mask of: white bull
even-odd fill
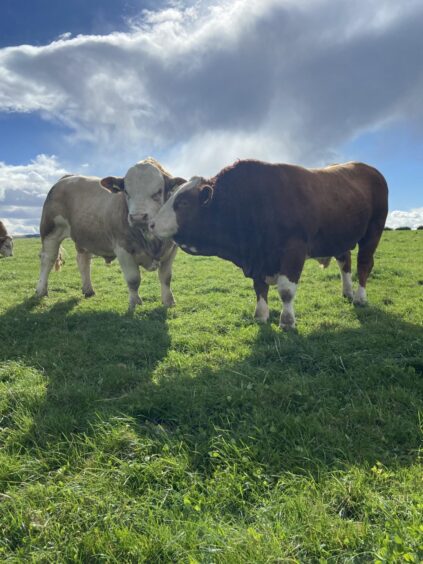
[[[12,237],[8,234],[7,230],[3,222],[0,220],[0,257],[8,257],[13,256],[13,241]]]
[[[87,297],[94,295],[90,272],[92,255],[102,256],[108,263],[117,257],[129,289],[129,310],[134,310],[136,305],[141,303],[138,291],[141,281],[139,265],[148,270],[158,270],[163,305],[171,306],[175,303],[170,287],[173,261],[177,252],[174,242],[162,242],[149,234],[147,224],[157,213],[175,187],[183,183],[184,179],[172,177],[156,160],[150,158],[138,163],[129,169],[124,178],[112,177],[104,178],[68,175],[59,180],[48,193],[43,209],[40,227],[42,242],[40,276],[36,292],[39,297],[47,295],[49,274],[54,264],[58,265],[61,261],[60,244],[68,236],[76,243],[77,261],[82,280],[82,292]]]

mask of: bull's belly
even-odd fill
[[[310,258],[318,260],[341,256],[345,253],[353,249],[358,242],[355,240],[349,240],[351,241],[340,242],[338,243],[334,242],[330,244],[323,245],[319,245],[311,248],[307,254],[307,258]]]
[[[72,226],[70,230],[70,236],[75,244],[76,248],[87,252],[95,256],[106,258],[116,257],[112,241],[106,236],[99,236],[100,230],[90,230],[84,229],[78,226]]]
[[[332,257],[331,256],[319,257],[312,257],[308,256],[307,255],[306,260],[310,259],[317,260],[320,264],[322,267],[327,268],[329,265]],[[266,276],[265,278],[265,282],[269,285],[276,285],[278,280],[279,274],[271,276]]]
[[[354,248],[358,242],[364,235],[366,231],[366,227],[364,227],[355,233],[339,233],[327,234],[316,238],[309,243],[307,255],[309,258],[318,259],[328,257],[335,257],[340,256]]]
[[[345,221],[340,225],[332,225],[326,222],[312,239],[308,243],[308,250],[307,255],[311,258],[318,259],[324,257],[334,257],[339,256],[353,249],[356,245],[364,236],[368,228],[369,218],[369,214],[364,210],[362,214],[355,214],[350,217],[346,214]]]

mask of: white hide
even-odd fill
[[[141,161],[129,169],[126,174],[124,180],[125,192],[127,200],[129,214],[128,219],[129,223],[140,222],[147,222],[154,218],[160,209],[164,201],[164,179],[162,173],[151,163],[147,161]]]
[[[354,294],[353,300],[353,304],[356,305],[366,305],[367,301],[366,291],[365,288],[359,285],[358,288]]]
[[[13,241],[11,238],[7,238],[3,243],[0,243],[0,258],[1,256],[5,257],[9,257],[13,256]]]
[[[337,261],[340,270],[342,282],[342,295],[352,300],[353,296],[352,276],[351,272],[344,272],[343,270],[344,262],[341,261]]]
[[[193,177],[187,182],[179,187],[169,199],[161,208],[154,219],[153,225],[150,226],[153,235],[161,239],[165,239],[170,238],[176,234],[178,230],[177,218],[174,206],[175,199],[183,192],[188,190],[196,186],[200,180],[198,177]]]
[[[254,317],[256,321],[263,323],[267,322],[267,321],[269,317],[269,309],[268,305],[263,297],[260,296],[259,300],[257,302]]]
[[[277,281],[277,285],[279,293],[282,300],[282,295],[285,294],[289,295],[290,299],[283,300],[283,309],[281,313],[280,322],[280,326],[284,329],[295,328],[295,317],[293,305],[294,300],[297,287],[296,283],[292,282],[284,275],[279,275]]]

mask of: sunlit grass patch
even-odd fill
[[[423,559],[422,537],[423,488],[421,466],[423,395],[423,260],[423,232],[384,232],[368,287],[369,307],[355,308],[342,298],[336,263],[322,271],[314,261],[307,262],[296,298],[298,332],[285,334],[278,329],[280,301],[274,288],[270,292],[271,323],[261,327],[252,320],[255,298],[251,283],[233,265],[219,260],[178,254],[174,270],[174,291],[178,306],[168,311],[162,307],[156,273],[144,273],[140,292],[144,302],[132,318],[126,315],[127,291],[117,263],[108,267],[98,258],[93,263],[94,298],[83,299],[72,244],[66,243],[66,263],[61,272],[51,274],[49,297],[39,301],[33,298],[38,272],[39,240],[17,240],[15,258],[0,261],[0,560],[55,562],[69,561],[152,562],[417,562]]]

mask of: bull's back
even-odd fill
[[[225,171],[221,177],[217,177],[217,182],[222,185],[222,189],[233,194],[231,201],[237,209],[236,216],[242,218],[241,222],[245,223],[251,236],[248,242],[254,245],[258,233],[265,248],[282,248],[286,240],[292,237],[302,237],[307,243],[309,256],[335,256],[352,248],[365,234],[371,223],[377,223],[382,231],[387,213],[387,187],[385,179],[376,169],[361,163],[348,163],[320,169],[308,169],[293,165],[263,163],[258,161],[240,161]]]
[[[96,254],[108,251],[110,246],[106,236],[106,232],[111,201],[114,195],[101,187],[98,178],[93,177],[71,176],[62,179],[52,187],[45,201],[40,228],[40,234],[44,238],[56,228],[63,226],[67,228],[71,237],[79,247],[86,249]]]
[[[310,242],[309,254],[314,257],[319,256],[336,256],[354,247],[356,243],[363,239],[370,228],[383,230],[388,210],[388,191],[385,179],[376,169],[362,163],[348,163],[344,164],[311,171],[315,179],[313,196],[316,201],[316,209],[318,213],[317,230]]]

